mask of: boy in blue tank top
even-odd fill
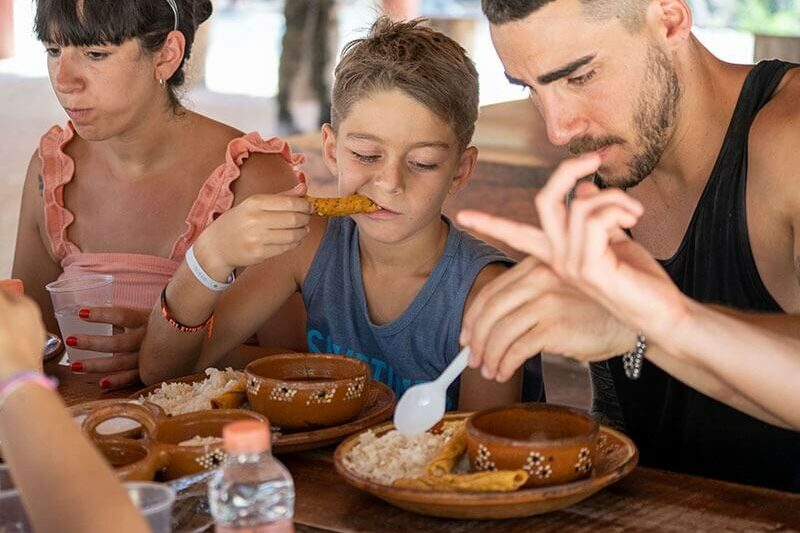
[[[395,23],[381,17],[366,37],[348,44],[336,69],[332,101],[332,124],[322,127],[323,155],[327,167],[337,176],[340,196],[363,194],[380,207],[377,212],[336,219],[311,218],[303,184],[283,195],[265,196],[246,201],[218,219],[198,239],[193,250],[198,263],[213,280],[224,281],[236,268],[249,267],[230,288],[220,292],[209,290],[184,263],[165,290],[164,308],[153,314],[140,360],[141,377],[148,383],[190,373],[214,365],[257,330],[291,294],[301,291],[308,315],[307,341],[310,352],[346,354],[370,363],[374,378],[391,386],[399,396],[412,384],[434,380],[458,353],[463,310],[480,289],[505,272],[511,262],[500,252],[454,227],[441,213],[445,199],[465,186],[473,172],[478,150],[469,145],[478,113],[478,74],[462,48],[451,39],[414,21]],[[448,408],[470,410],[516,402],[520,400],[521,374],[503,384],[484,380],[476,370],[468,369],[448,392]],[[213,315],[215,319],[213,335],[178,329],[175,324],[201,324]],[[307,231],[307,236],[295,249],[288,245]],[[162,310],[173,320],[164,320]]]

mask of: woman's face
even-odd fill
[[[45,43],[50,81],[60,105],[64,108],[80,137],[89,140],[103,140],[123,133],[133,127],[147,115],[165,104],[166,92],[159,84],[155,74],[155,57],[144,52],[138,39],[131,39],[120,45],[62,46],[52,43]]]

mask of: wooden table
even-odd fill
[[[800,531],[800,495],[745,486],[639,467],[626,478],[581,503],[560,511],[535,517],[497,521],[463,521],[431,518],[404,511],[347,485],[334,471],[332,457],[333,447],[279,457],[292,473],[296,488],[295,521],[299,533],[338,532],[456,532],[591,531],[661,531],[665,532],[706,531],[722,532],[745,531],[749,532]],[[61,381],[60,390],[68,405],[103,398],[130,396],[137,388],[102,393],[95,381],[85,376],[71,374],[68,369],[51,364],[46,365],[47,371],[58,376]]]
[[[560,511],[536,517],[498,521],[462,521],[431,518],[404,511],[347,485],[333,470],[332,448],[280,456],[292,473],[296,488],[295,523],[299,533],[342,532],[446,532],[598,531],[731,532],[800,531],[800,495],[780,492],[639,467],[626,478],[581,503]],[[532,197],[545,181],[562,154],[545,145],[541,124],[527,101],[484,108],[476,133],[476,142],[484,155],[469,186],[445,204],[445,212],[450,215],[464,208],[478,208],[519,219],[534,222]],[[60,390],[68,405],[101,398],[127,397],[137,389],[131,388],[103,393],[92,378],[73,374],[66,368],[49,363],[45,369],[61,379]],[[316,193],[336,191],[331,177],[320,161],[318,137],[293,138],[294,149],[309,154],[308,170]],[[257,348],[243,348],[242,357],[246,359],[256,356]]]

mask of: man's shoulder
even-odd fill
[[[797,104],[800,99],[800,68],[795,68],[788,72],[769,102],[757,116],[750,130],[748,153],[750,173],[748,177],[748,183],[754,186],[763,185],[769,190],[776,186],[789,198],[793,197],[800,201],[800,178],[800,162],[800,151],[797,146],[800,139],[800,108]]]
[[[797,104],[800,99],[800,68],[794,68],[787,73],[770,100],[759,113],[753,123],[750,133],[750,147],[751,157],[755,157],[766,163],[780,164],[784,161],[800,161],[800,152],[796,149],[798,139],[800,139],[800,108]]]

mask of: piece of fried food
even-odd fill
[[[471,492],[509,492],[516,491],[528,481],[529,475],[525,470],[498,470],[464,474],[449,474],[437,476],[428,475],[417,478],[402,478],[395,481],[392,486],[428,491]]]
[[[246,394],[245,385],[241,384],[226,392],[210,400],[211,408],[214,409],[233,409],[241,407],[247,400]]]
[[[361,195],[353,195],[351,196],[336,198],[323,198],[308,196],[304,198],[311,203],[314,209],[313,213],[322,216],[330,217],[345,216],[362,213],[369,213],[379,210],[378,206],[370,199]]]
[[[440,476],[450,474],[461,456],[466,452],[467,446],[467,437],[465,424],[461,421],[460,425],[432,459],[427,468],[427,474],[430,476]]]

